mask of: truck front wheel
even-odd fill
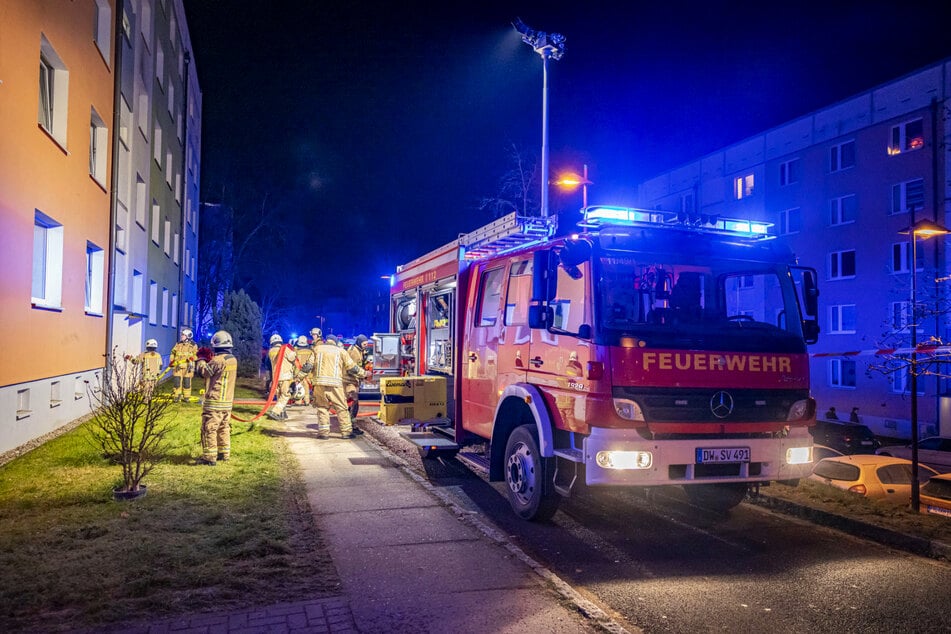
[[[537,432],[533,425],[523,425],[514,429],[507,442],[505,454],[505,481],[507,485],[508,497],[513,510],[520,518],[535,521],[544,521],[551,518],[556,511],[560,502],[560,497],[545,480],[551,472],[550,465],[553,459],[542,457],[538,447]]]
[[[742,502],[748,492],[748,483],[724,483],[722,484],[703,484],[687,485],[683,487],[690,501],[694,504],[708,510],[720,513],[725,513]]]

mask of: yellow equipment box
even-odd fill
[[[446,378],[436,376],[411,376],[409,377],[385,377],[381,379],[381,398],[379,418],[384,424],[393,425],[405,421],[409,422],[426,421],[446,416]]]

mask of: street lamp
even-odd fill
[[[918,448],[919,437],[918,422],[918,402],[917,379],[918,375],[917,360],[917,329],[918,325],[917,294],[917,240],[920,235],[923,240],[933,236],[950,234],[951,230],[928,220],[924,219],[914,223],[909,227],[898,233],[905,235],[911,235],[912,248],[911,261],[911,310],[912,322],[910,326],[911,347],[910,370],[911,442],[912,477],[911,486],[911,502],[912,510],[917,513],[920,509],[919,459]]]
[[[536,31],[527,26],[519,17],[511,24],[522,37],[522,41],[532,47],[540,56],[543,62],[542,124],[541,188],[540,215],[547,218],[549,214],[548,195],[549,163],[548,130],[548,89],[547,68],[549,59],[560,60],[564,53],[565,38],[562,34]]]
[[[315,315],[315,318],[320,320],[319,323],[319,327],[322,334],[324,330],[324,317],[321,315]]]
[[[558,180],[554,181],[554,184],[566,187],[575,187],[581,184],[583,193],[583,201],[582,208],[587,208],[588,204],[587,191],[587,186],[592,183],[588,178],[588,167],[585,163],[583,167],[583,175],[579,176],[574,173],[568,173],[561,176]]]

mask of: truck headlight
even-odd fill
[[[812,447],[794,447],[786,450],[786,463],[791,465],[794,464],[806,464],[812,462]]]
[[[652,463],[652,453],[648,451],[599,451],[596,455],[596,462],[601,468],[608,469],[630,470],[631,469],[647,469],[651,467]]]
[[[627,399],[614,398],[613,401],[614,409],[619,417],[626,420],[639,421],[643,421],[644,417],[643,413],[639,405],[634,401]]]

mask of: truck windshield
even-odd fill
[[[702,258],[688,253],[664,255],[614,252],[602,254],[599,261],[597,318],[599,335],[607,343],[617,343],[624,336],[637,338],[655,347],[744,350],[752,346],[758,349],[770,347],[780,350],[798,349],[803,346],[798,304],[792,282],[783,264],[710,258],[708,254]]]

